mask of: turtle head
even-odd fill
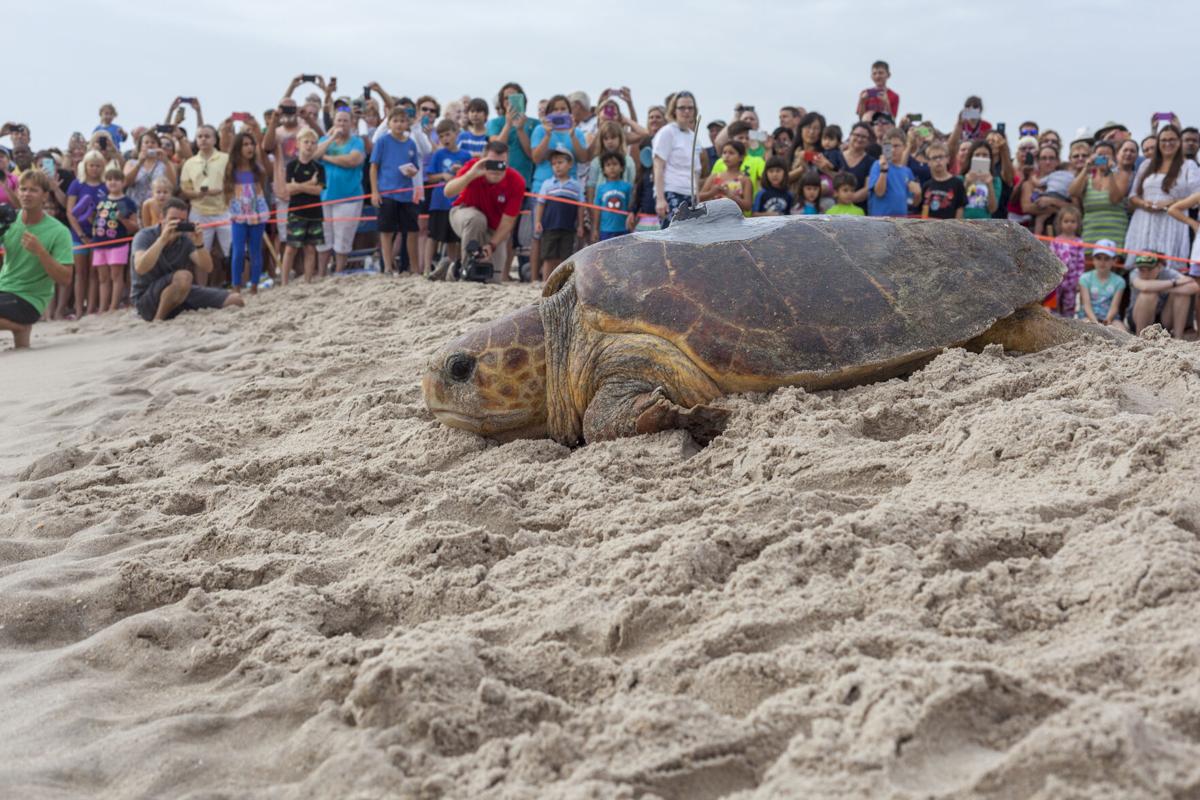
[[[423,390],[427,408],[444,424],[494,438],[531,438],[545,435],[546,415],[546,377],[544,330],[538,307],[534,305],[503,317],[489,325],[466,334],[440,350],[433,358],[423,379]]]

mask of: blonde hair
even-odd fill
[[[96,150],[88,150],[80,161],[77,168],[77,177],[79,181],[84,182],[87,176],[87,165],[90,163],[98,162],[103,166],[107,165],[108,161],[103,154]]]
[[[318,138],[317,134],[310,128],[306,127],[300,131],[296,138],[297,142],[309,139],[316,141]]]
[[[165,188],[169,193],[173,192],[174,188],[173,184],[164,175],[160,175],[152,181],[152,189]]]

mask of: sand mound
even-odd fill
[[[7,797],[359,798],[1194,797],[1200,793],[1200,508],[1195,460],[1200,448],[1200,349],[1150,336],[1121,347],[1089,342],[1026,358],[949,351],[911,379],[821,395],[792,390],[730,399],[732,427],[703,451],[679,432],[569,450],[547,440],[497,445],[436,424],[424,410],[416,378],[428,354],[455,333],[533,300],[533,291],[360,278],[268,293],[242,312],[199,313],[153,329],[126,317],[39,329],[41,351],[0,356],[37,385],[36,357],[69,364],[77,341],[104,348],[104,369],[83,367],[32,396],[5,389],[9,420],[0,511],[0,784]]]

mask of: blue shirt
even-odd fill
[[[470,153],[463,149],[452,151],[447,148],[441,148],[431,155],[429,168],[425,175],[447,173],[454,177],[465,163],[473,157]],[[451,209],[452,201],[444,196],[444,186],[438,186],[433,189],[430,200],[430,210],[442,211]],[[444,182],[439,178],[438,183]]]
[[[106,125],[98,125],[93,129],[93,133],[103,130],[107,132],[113,140],[115,146],[119,149],[123,144],[125,137],[120,134],[120,126],[114,123]]]
[[[326,183],[321,195],[321,201],[337,201],[362,195],[362,181],[365,161],[356,167],[337,166],[324,159],[320,162],[325,171]],[[362,138],[352,134],[345,144],[340,144],[335,141],[326,150],[327,156],[341,156],[357,151],[365,154],[365,146]],[[331,137],[325,137],[320,141],[324,141]]]
[[[551,160],[554,150],[560,148],[571,150],[574,159],[574,151],[571,134],[574,133],[581,147],[587,147],[582,132],[577,128],[571,131],[553,130],[549,132],[550,150],[546,160],[535,166],[532,179],[534,186],[540,186],[547,180],[554,176]],[[542,141],[546,139],[547,133],[544,126],[538,125],[531,135],[531,150],[536,149]],[[576,165],[573,165],[570,174],[575,177],[578,173]]]
[[[868,215],[873,216],[905,216],[908,212],[908,183],[914,180],[913,173],[908,167],[890,163],[885,194],[882,198],[876,195],[874,189],[881,173],[877,160],[871,167],[868,179]]]
[[[572,204],[549,201],[544,198],[538,198],[538,204],[544,206],[542,217],[543,230],[573,230],[577,229],[579,206]],[[583,185],[573,176],[561,181],[553,175],[541,184],[539,194],[581,202],[585,199]]]
[[[463,130],[458,133],[457,139],[457,143],[460,149],[464,150],[472,157],[480,157],[486,146],[488,141],[488,137],[487,133],[477,135],[468,130]]]
[[[596,204],[615,211],[631,211],[633,196],[633,185],[624,180],[610,181],[606,179],[596,187],[595,198]],[[600,215],[600,232],[625,232],[627,228],[627,215],[604,210]]]
[[[413,203],[413,191],[396,192],[397,189],[413,189],[413,179],[400,172],[401,165],[410,164],[419,169],[420,165],[417,148],[411,137],[401,141],[388,132],[375,144],[371,157],[371,163],[378,165],[378,189],[380,193],[393,192],[386,196],[398,202]]]
[[[1112,302],[1117,292],[1126,290],[1126,279],[1114,273],[1110,273],[1108,280],[1102,283],[1095,271],[1087,271],[1080,277],[1079,284],[1081,291],[1088,293],[1093,312],[1099,320],[1104,321],[1110,311]],[[1086,315],[1080,302],[1076,316],[1080,319],[1086,319]]]
[[[507,157],[509,166],[521,175],[525,182],[527,192],[532,185],[534,165],[531,158],[522,149],[516,127],[510,129],[507,141],[509,149]],[[487,122],[487,133],[489,137],[498,136],[504,126],[505,118],[501,117],[494,117]],[[532,135],[533,130],[541,125],[534,120],[527,118],[525,122],[524,129],[528,135]]]

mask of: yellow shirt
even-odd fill
[[[746,155],[743,159],[741,171],[751,179],[752,185],[752,194],[756,196],[761,184],[762,175],[765,170],[765,161],[762,157]],[[712,173],[717,174],[726,171],[727,167],[722,159],[718,159],[712,169]]]
[[[197,192],[202,186],[208,188],[208,195],[192,201],[192,208],[197,214],[205,216],[218,216],[224,214],[228,209],[223,192],[224,177],[228,160],[228,154],[214,149],[212,156],[206,160],[199,152],[184,162],[180,175],[180,186],[184,191]]]

